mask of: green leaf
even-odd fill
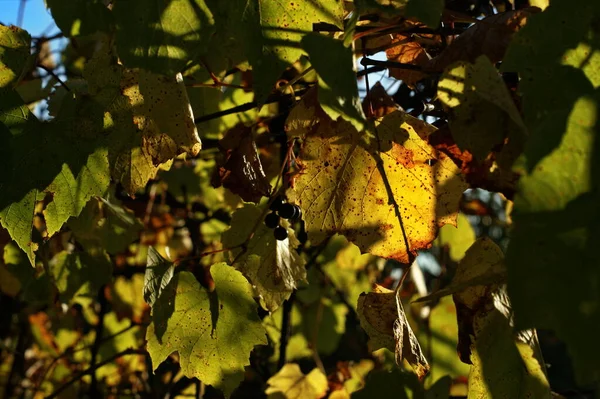
[[[95,254],[91,254],[84,252],[78,252],[70,253],[66,251],[61,251],[51,259],[49,271],[61,296],[62,301],[68,303],[78,303],[84,306],[88,306],[97,298],[99,289],[105,284],[110,282],[112,274],[112,264],[107,254],[103,252]]]
[[[383,370],[371,371],[368,375],[365,382],[365,386],[351,395],[352,399],[388,398],[406,399],[446,399],[449,397],[451,381],[449,377],[443,377],[439,379],[426,391],[421,383],[418,379],[415,374],[394,368],[390,371]]]
[[[114,62],[106,46],[87,63],[83,76],[88,80],[91,99],[86,96],[80,96],[68,106],[62,105],[61,112],[71,112],[77,115],[82,114],[86,116],[83,121],[77,121],[96,134],[103,132],[109,147],[109,157],[112,178],[121,182],[126,190],[132,194],[145,186],[149,179],[154,178],[161,164],[169,163],[176,156],[183,153],[195,155],[200,151],[201,144],[190,107],[182,76],[178,75],[172,78],[136,70],[129,70]]]
[[[175,289],[164,291],[174,295],[160,295],[152,310],[152,322],[149,326],[146,335],[148,351],[151,357],[154,370],[173,352],[179,352],[180,363],[183,374],[189,377],[196,377],[206,384],[221,389],[228,397],[243,378],[244,366],[249,365],[249,355],[255,345],[263,345],[267,343],[264,329],[256,312],[256,305],[252,297],[252,289],[239,272],[224,263],[219,263],[211,266],[211,273],[215,283],[215,291],[210,293],[201,286],[190,272],[182,272],[176,275],[169,284]],[[158,327],[165,332],[160,335],[156,334]]]
[[[359,132],[363,130],[366,119],[359,99],[357,81],[353,66],[354,60],[351,48],[345,47],[341,41],[315,33],[304,36],[301,43],[303,48],[307,51],[311,62],[318,74],[319,89],[318,93],[319,103],[325,112],[335,121],[340,117],[350,122]]]
[[[296,252],[299,242],[286,220],[281,220],[281,226],[288,230],[288,238],[284,240],[276,240],[272,230],[265,226],[259,219],[262,212],[257,206],[247,204],[233,213],[231,224],[231,228],[222,235],[222,240],[224,248],[232,248],[243,243],[249,235],[256,222],[260,222],[244,253],[237,259],[237,255],[243,250],[237,249],[232,251],[231,259],[236,259],[235,266],[248,280],[253,285],[263,307],[270,311],[276,310],[291,294],[299,281],[303,281],[307,277],[303,258]]]
[[[567,344],[577,373],[582,381],[595,380],[600,372],[600,363],[594,352],[589,350],[590,345],[594,345],[600,333],[600,310],[597,299],[597,290],[600,280],[597,270],[600,260],[597,244],[600,240],[600,157],[599,125],[600,105],[600,89],[592,96],[582,96],[571,109],[563,138],[559,146],[540,161],[531,172],[523,171],[512,215],[515,226],[507,252],[508,278],[508,290],[514,307],[516,327],[522,329],[533,327],[553,329]]]
[[[290,334],[287,342],[286,351],[286,359],[293,360],[309,357],[313,353],[309,347],[309,343],[304,335],[303,318],[303,313],[298,304],[294,302],[290,315]],[[281,334],[282,336],[282,325],[283,307],[279,307],[276,311],[267,316],[263,320],[263,324],[267,332],[270,343],[274,350],[274,354],[271,358],[275,363],[279,357]]]
[[[229,37],[239,38],[243,42],[237,45],[245,48],[253,71],[253,86],[257,103],[262,105],[274,87],[276,81],[285,69],[293,64],[304,54],[300,42],[305,35],[313,31],[313,24],[319,22],[329,23],[342,28],[344,11],[343,2],[339,0],[326,0],[317,2],[310,0],[296,0],[283,2],[267,0],[249,0],[227,1],[228,10],[220,10],[227,18],[231,18],[232,29],[228,33]]]
[[[530,18],[524,28],[515,35],[504,59],[501,70],[505,72],[519,72],[522,78],[519,89],[523,97],[523,111],[525,121],[530,133],[526,154],[526,166],[529,173],[544,158],[560,145],[571,110],[581,96],[592,95],[594,89],[600,85],[600,35],[594,22],[600,15],[600,2],[587,2],[579,7],[573,7],[569,1],[557,0],[543,12]],[[548,29],[548,26],[563,26],[565,29]]]
[[[407,17],[413,17],[433,28],[437,28],[445,5],[443,0],[410,0],[406,6],[405,12]]]
[[[496,69],[486,56],[480,56],[473,65],[467,62],[460,62],[446,69],[438,85],[438,97],[450,114],[450,127],[454,140],[462,150],[468,150],[478,159],[482,161],[486,158],[492,149],[503,142],[506,137],[523,141],[526,135],[526,128],[512,99],[505,85]]]
[[[469,398],[516,398],[551,398],[550,388],[543,370],[534,356],[534,352],[531,346],[522,342],[516,342],[508,319],[499,311],[495,309],[489,312],[480,312],[475,317],[474,323],[475,343],[472,347],[471,359],[473,364],[469,377]]]
[[[144,278],[144,285],[143,290],[144,300],[152,307],[159,298],[173,277],[175,267],[173,263],[164,259],[156,249],[150,246],[148,249],[146,270]]]
[[[346,316],[348,309],[343,303],[335,303],[327,298],[322,298],[317,302],[311,304],[308,308],[303,310],[302,317],[305,338],[309,342],[316,348],[318,352],[327,355],[332,354],[338,347],[341,337],[345,330]]]
[[[16,287],[10,287],[11,291],[14,290],[19,293],[19,298],[26,303],[33,305],[41,305],[45,306],[54,301],[55,290],[48,274],[32,268],[24,252],[13,242],[8,242],[3,249],[3,258],[0,264],[0,268],[5,267],[6,272],[10,273],[9,278],[1,283],[3,292],[8,287],[4,287],[4,284],[9,283],[14,277],[18,281]]]
[[[441,227],[438,233],[438,236],[435,242],[437,246],[449,246],[449,250],[450,258],[455,261],[460,261],[464,256],[469,247],[474,243],[476,237],[472,226],[467,216],[459,212],[457,220],[457,226],[447,225]]]
[[[0,223],[8,230],[12,237],[27,254],[32,264],[35,258],[34,254],[38,244],[32,241],[32,227],[36,202],[48,197],[49,201],[44,212],[48,236],[55,234],[70,217],[79,215],[90,197],[103,195],[109,184],[107,150],[83,135],[63,130],[59,122],[41,123],[29,111],[26,106],[18,104],[15,93],[11,93],[0,100],[6,104],[5,100],[12,101],[0,114],[0,166],[4,172],[0,177],[0,189],[3,193],[0,203]],[[22,176],[31,176],[31,179],[23,179]]]
[[[506,267],[504,263],[504,256],[500,248],[488,237],[482,237],[473,243],[466,253],[464,257],[460,262],[452,281],[449,285],[431,294],[416,300],[415,302],[426,302],[441,298],[448,295],[460,293],[465,298],[465,302],[475,305],[486,290],[486,286],[502,284],[506,279]]]
[[[181,71],[199,56],[207,46],[211,36],[215,30],[213,16],[203,0],[174,0],[170,1],[156,0],[129,0],[115,2],[113,10],[117,28],[116,43],[118,52],[121,59],[126,66],[132,68],[136,67],[143,68],[153,72],[172,76]]]
[[[429,317],[429,325],[427,330],[421,329],[416,332],[419,342],[423,342],[424,352],[431,355],[431,373],[429,377],[429,381],[435,381],[447,375],[453,378],[464,377],[468,376],[470,367],[461,361],[457,355],[458,334],[457,315],[456,307],[451,297],[446,297],[441,299],[439,303],[432,308]]]
[[[53,19],[65,36],[70,37],[74,37],[82,35],[89,35],[99,31],[108,32],[111,28],[113,23],[112,19],[112,15],[106,6],[101,0],[77,0],[66,2],[59,0],[46,0],[46,6],[50,9]]]
[[[17,27],[0,25],[0,94],[3,94],[2,89],[14,84],[22,73],[30,58],[30,53],[31,37],[28,32]]]

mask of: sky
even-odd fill
[[[26,0],[24,5],[23,22],[21,27],[28,31],[33,36],[38,36],[44,33],[48,36],[58,32],[58,29],[54,23],[50,14],[45,7],[44,0]],[[6,25],[16,25],[18,17],[20,4],[23,0],[0,0],[0,22]]]

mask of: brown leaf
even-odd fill
[[[407,360],[421,380],[427,374],[430,368],[423,354],[417,339],[408,322],[400,299],[396,292],[375,284],[374,292],[361,294],[358,302],[357,311],[361,325],[369,336],[369,350],[375,350],[381,348],[386,348],[394,351],[397,364],[401,365],[403,360]]]
[[[220,146],[226,157],[224,164],[217,171],[218,175],[214,176],[213,183],[215,187],[222,185],[241,197],[245,202],[259,202],[262,196],[269,196],[271,189],[270,184],[263,170],[254,139],[250,128],[240,124],[228,131],[225,136],[220,142]]]
[[[490,16],[476,23],[459,36],[438,56],[430,60],[424,69],[429,72],[441,72],[447,67],[457,61],[468,61],[472,63],[481,55],[485,55],[494,63],[501,61],[511,40],[513,35],[524,26],[528,18],[534,14],[540,12],[540,9],[536,7],[529,7],[518,10],[510,11]]]
[[[367,117],[378,118],[382,117],[401,108],[386,91],[379,81],[369,90],[362,103],[363,111]]]
[[[387,59],[391,61],[418,66],[424,67],[428,65],[430,61],[430,57],[420,43],[410,36],[401,34],[396,34],[391,42],[397,45],[386,50]],[[402,81],[412,88],[420,80],[428,76],[424,72],[397,68],[390,68],[390,76]]]

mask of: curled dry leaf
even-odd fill
[[[373,351],[383,347],[395,352],[396,363],[400,366],[405,359],[413,368],[420,380],[429,372],[429,365],[422,351],[418,341],[408,322],[399,296],[393,291],[376,284],[373,292],[361,294],[358,301],[357,311],[361,325],[369,336],[369,349]]]
[[[239,195],[245,202],[259,202],[262,196],[269,196],[271,189],[270,184],[263,170],[262,164],[257,151],[251,128],[240,124],[229,130],[220,142],[221,148],[226,158],[224,164],[217,170],[213,180],[213,185],[216,187],[222,185],[234,193]]]
[[[293,179],[287,194],[290,201],[297,203],[302,208],[308,236],[316,246],[331,234],[340,233],[356,244],[363,252],[408,263],[418,249],[428,248],[436,236],[438,227],[448,223],[455,224],[460,199],[466,186],[455,164],[447,156],[436,151],[426,143],[425,138],[436,128],[400,111],[395,111],[377,122],[372,136],[357,132],[347,121],[336,122],[315,112],[319,122],[301,130],[305,133],[302,150],[297,159],[304,168]],[[311,99],[303,99],[297,107],[307,108],[302,113],[307,120],[310,109],[317,110],[317,104],[306,103]],[[291,117],[287,119],[288,130],[300,124]]]
[[[400,106],[394,102],[393,98],[389,95],[381,83],[377,82],[369,91],[365,97],[362,104],[363,112],[369,117],[379,118],[397,110],[401,110]]]
[[[424,69],[428,72],[441,72],[447,67],[457,61],[465,61],[474,62],[480,55],[485,55],[494,63],[502,60],[514,34],[524,26],[529,17],[540,11],[538,7],[529,7],[518,10],[509,11],[490,16],[476,23],[459,36],[439,55],[428,62]]]
[[[391,61],[423,67],[427,66],[431,58],[425,49],[419,42],[409,35],[399,34],[395,34],[392,40],[393,47],[386,50],[387,59]],[[424,72],[398,68],[390,68],[390,76],[402,81],[412,88],[420,80],[428,76]]]

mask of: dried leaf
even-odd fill
[[[362,104],[363,112],[369,117],[379,118],[391,113],[402,108],[399,105],[395,103],[392,97],[388,94],[383,86],[380,82],[377,82],[369,91],[365,97]],[[295,107],[299,109],[303,107]]]
[[[416,337],[409,325],[401,302],[398,295],[393,291],[376,284],[373,292],[361,294],[358,301],[357,311],[361,325],[369,336],[368,348],[372,351],[382,348],[386,348],[395,352],[396,364],[401,365],[403,360],[407,360],[421,380],[429,371],[429,367]]]
[[[268,197],[270,193],[271,187],[263,169],[253,137],[251,128],[245,126],[240,124],[227,132],[225,136],[220,142],[220,146],[225,153],[226,159],[223,165],[219,167],[213,183],[215,187],[222,185],[241,197],[245,202],[259,202],[262,196]]]
[[[410,36],[401,34],[396,34],[393,38],[392,43],[396,45],[386,50],[387,59],[391,61],[423,67],[427,66],[430,61],[430,57],[420,43]],[[412,88],[420,80],[428,76],[426,73],[412,70],[397,68],[390,68],[390,76],[402,81]]]
[[[523,27],[529,17],[540,11],[538,7],[528,7],[523,9],[505,12],[490,16],[476,23],[459,36],[439,55],[431,60],[426,67],[425,70],[429,72],[441,72],[450,65],[458,61],[465,61],[474,62],[480,55],[485,55],[494,63],[498,62],[502,60],[514,33],[515,33]]]

